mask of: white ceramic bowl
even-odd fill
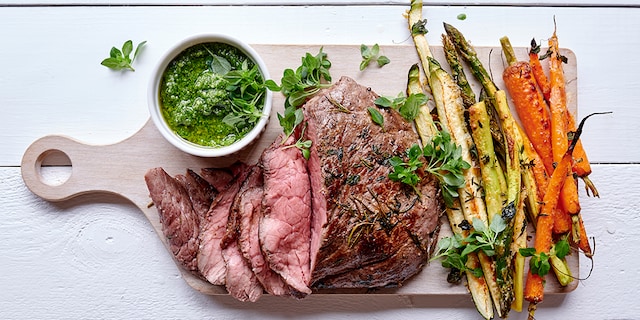
[[[183,151],[196,156],[207,157],[220,157],[230,155],[239,151],[251,143],[259,137],[264,130],[269,120],[272,104],[272,92],[267,89],[263,111],[263,117],[256,123],[255,127],[242,138],[230,145],[221,147],[215,147],[203,146],[189,141],[176,134],[168,125],[161,112],[161,107],[159,93],[161,80],[164,72],[170,62],[185,49],[201,43],[219,42],[234,46],[239,49],[251,59],[258,67],[265,81],[270,78],[266,65],[256,51],[247,44],[236,38],[227,35],[217,34],[202,34],[189,37],[176,44],[167,53],[163,55],[159,63],[153,71],[148,91],[148,105],[151,118],[155,125],[166,140],[176,147]]]

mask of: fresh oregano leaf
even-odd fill
[[[370,115],[373,122],[378,125],[382,127],[384,131],[384,119],[382,115],[378,109],[373,107],[370,107],[367,109]]]
[[[225,75],[232,70],[232,67],[229,61],[225,58],[218,55],[213,54],[212,57],[211,65],[210,65],[213,72],[223,76]]]
[[[139,52],[141,47],[147,42],[145,41],[141,42],[137,47],[133,57],[130,56],[133,50],[133,43],[130,39],[124,42],[121,50],[115,47],[111,48],[108,58],[102,60],[101,65],[109,68],[115,70],[120,70],[127,69],[125,70],[135,71],[132,65]]]

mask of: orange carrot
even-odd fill
[[[603,113],[594,113],[585,117],[577,128],[573,137],[562,159],[558,162],[549,182],[541,212],[537,220],[537,228],[534,243],[534,247],[537,254],[544,252],[549,256],[553,239],[551,231],[553,227],[553,220],[550,215],[552,209],[558,205],[560,191],[565,183],[567,175],[571,175],[572,159],[572,154],[578,139],[582,132],[583,125],[588,118],[594,115]],[[545,275],[541,275],[532,273],[530,268],[526,281],[524,295],[524,299],[530,302],[529,307],[529,319],[533,319],[537,304],[543,301],[544,297],[544,291]]]
[[[577,215],[573,218],[574,222],[574,226],[575,232],[571,232],[572,236],[571,241],[577,244],[579,249],[586,255],[584,256],[591,258],[593,254],[586,231],[583,220],[581,215]]]
[[[572,154],[582,130],[585,120],[598,113],[594,113],[589,115],[583,119],[577,129],[573,138],[561,160],[557,164],[546,191],[542,208],[537,220],[537,225],[534,246],[537,254],[543,253],[550,254],[553,241],[552,228],[553,230],[553,219],[551,215],[552,211],[558,204],[560,192],[566,180],[566,176],[571,175],[572,159]],[[529,270],[526,282],[524,294],[524,298],[530,302],[529,311],[530,318],[532,317],[538,303],[542,302],[544,297],[544,275],[534,274]]]
[[[531,40],[531,48],[529,52],[529,63],[531,66],[532,72],[536,81],[536,82],[546,101],[549,101],[550,93],[550,86],[549,81],[544,71],[540,61],[539,55],[540,49],[540,45],[536,43],[535,38]]]
[[[531,67],[528,62],[516,60],[515,55],[507,37],[503,37],[500,39],[504,55],[505,55],[508,65],[503,72],[502,76],[507,90],[511,96],[513,104],[526,134],[540,157],[548,174],[553,173],[553,152],[551,142],[551,119],[547,105],[542,94],[539,90],[533,75]]]
[[[565,154],[568,144],[568,110],[566,106],[566,87],[562,65],[563,59],[559,52],[558,42],[555,30],[553,36],[549,39],[550,57],[550,80],[551,90],[549,104],[551,115],[551,133],[553,156],[554,162],[559,162]],[[569,214],[578,214],[580,211],[580,206],[578,198],[577,184],[571,175],[566,177],[566,181],[563,186],[561,198],[561,205]]]
[[[508,64],[503,73],[503,79],[507,90],[511,96],[516,112],[520,119],[523,128],[538,156],[538,159],[530,159],[534,164],[541,162],[544,168],[534,167],[534,177],[541,193],[538,200],[542,201],[548,178],[554,170],[554,160],[551,138],[551,117],[549,113],[547,104],[536,82],[531,65],[524,61],[517,61],[510,43],[507,37],[500,38],[502,48]],[[561,234],[569,232],[571,228],[571,218],[563,207],[553,208],[554,226],[554,233]],[[546,170],[546,175],[538,171],[541,169]],[[525,142],[525,148],[528,147]]]
[[[527,156],[528,165],[532,166],[532,171],[536,182],[538,194],[537,195],[537,200],[539,203],[543,203],[545,194],[548,187],[550,176],[548,175],[540,157],[535,150],[531,142],[527,138],[524,144],[525,153]],[[566,234],[572,229],[572,223],[571,216],[565,212],[561,206],[556,206],[552,213],[553,221],[553,234]],[[534,222],[538,215],[536,215],[533,220]]]
[[[572,160],[571,151],[568,150],[555,169],[552,175],[547,189],[545,194],[541,212],[537,219],[534,246],[538,254],[543,252],[549,255],[553,241],[553,228],[554,224],[553,211],[558,204],[560,192],[566,180],[566,176],[570,174]],[[542,301],[544,296],[544,276],[540,276],[529,272],[526,282],[524,297],[526,300],[534,304]]]
[[[578,177],[582,178],[585,183],[585,188],[588,195],[593,194],[594,197],[599,197],[599,194],[595,186],[588,176],[591,174],[592,170],[584,148],[580,139],[577,144],[573,153],[574,163],[573,167],[573,171],[577,174]],[[575,117],[569,112],[567,112],[567,118],[568,130],[572,132],[576,130]]]

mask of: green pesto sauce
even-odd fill
[[[171,129],[181,137],[189,141],[202,146],[219,147],[230,145],[245,136],[256,124],[257,120],[232,126],[223,122],[224,117],[233,112],[225,79],[212,69],[213,54],[223,57],[228,61],[233,70],[240,69],[243,62],[247,61],[250,68],[255,64],[241,51],[233,46],[222,43],[213,42],[195,45],[185,50],[170,62],[163,75],[160,88],[161,113]]]

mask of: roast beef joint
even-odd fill
[[[265,294],[302,298],[316,290],[362,288],[370,289],[400,286],[425,266],[435,246],[439,230],[439,220],[443,210],[439,186],[436,177],[424,175],[415,189],[389,179],[391,157],[401,155],[419,140],[412,126],[393,110],[380,110],[384,118],[384,128],[373,122],[367,108],[373,107],[376,93],[347,77],[342,77],[338,82],[318,93],[302,106],[306,126],[288,137],[281,135],[265,150],[255,164],[236,163],[226,168],[187,169],[185,174],[171,176],[161,168],[150,169],[145,176],[151,198],[158,211],[167,245],[180,265],[193,274],[215,285],[224,285],[231,296],[243,301],[255,301]],[[312,141],[308,160],[294,145],[299,138]]]

